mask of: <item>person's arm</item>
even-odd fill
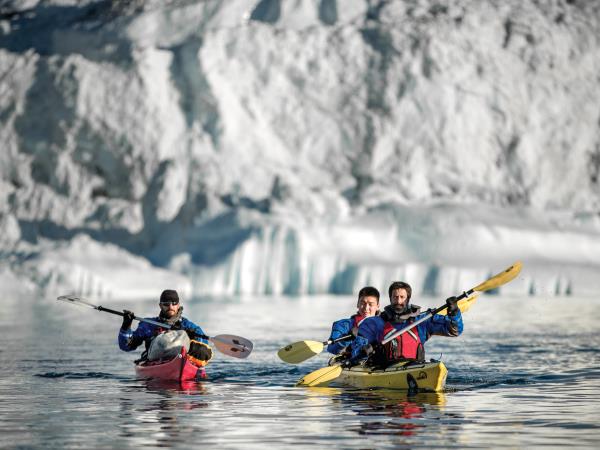
[[[349,319],[342,319],[333,323],[331,333],[329,339],[334,340],[347,335],[350,334],[351,330],[352,321]],[[326,347],[327,352],[334,354],[339,354],[350,344],[352,339],[341,341],[336,343],[330,344]]]
[[[144,341],[147,337],[151,336],[152,332],[149,324],[144,323],[140,323],[136,330],[133,331],[129,328],[125,329],[122,327],[119,332],[118,339],[119,348],[124,351],[128,352],[137,349]]]
[[[202,329],[202,328],[191,321],[185,318],[183,318],[181,322],[181,326],[188,334],[190,338],[204,343],[208,345],[208,340],[205,338],[200,337],[202,336],[206,336],[206,333]]]
[[[429,339],[430,335],[435,335],[453,337],[459,336],[463,330],[463,325],[462,316],[460,310],[457,310],[454,315],[435,315],[430,319],[424,322],[426,335],[425,340]]]
[[[351,361],[356,362],[367,357],[369,353],[373,350],[373,346],[379,342],[383,329],[383,320],[378,317],[371,317],[364,320],[359,326],[357,335],[350,347]]]

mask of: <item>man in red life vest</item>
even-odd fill
[[[404,282],[393,282],[389,288],[390,305],[386,306],[381,315],[365,319],[359,326],[357,336],[351,345],[351,363],[369,356],[369,363],[378,366],[386,366],[402,360],[412,360],[421,361],[425,360],[424,343],[433,335],[447,336],[454,337],[460,335],[463,330],[462,316],[455,297],[451,297],[446,300],[448,307],[447,315],[435,315],[419,324],[414,328],[398,336],[383,346],[381,342],[397,330],[401,329],[424,316],[419,306],[409,304],[412,292],[410,285]]]
[[[357,313],[348,318],[339,320],[333,323],[331,334],[329,339],[334,340],[344,336],[352,335],[356,336],[358,327],[362,321],[368,317],[371,317],[379,313],[379,305],[380,293],[376,288],[369,286],[363,288],[358,292]],[[327,346],[327,351],[337,355],[343,352],[350,343],[352,338],[347,339]]]

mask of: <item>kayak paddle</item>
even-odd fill
[[[337,364],[332,366],[327,366],[316,370],[306,375],[297,382],[296,386],[300,386],[309,387],[317,386],[321,384],[325,384],[333,380],[338,377],[342,372],[342,368],[341,364]]]
[[[462,313],[464,313],[468,311],[473,305],[479,297],[479,294],[475,294],[471,296],[472,297],[461,299],[463,300],[458,301],[457,305]],[[437,313],[440,315],[446,315],[448,311],[444,310]]]
[[[226,355],[243,359],[249,356],[253,348],[253,343],[249,340],[239,336],[231,335],[219,335],[212,337],[205,335],[197,335],[197,337],[208,340],[214,344],[217,350]],[[104,307],[103,306],[95,305],[79,297],[72,295],[57,296],[57,300],[66,302],[70,304],[88,307],[103,312],[105,312],[123,317],[125,313]],[[165,329],[172,329],[171,325],[150,319],[133,316],[134,320],[149,323]]]
[[[280,349],[277,354],[280,359],[287,363],[293,364],[297,364],[319,354],[323,351],[325,346],[342,341],[352,339],[354,335],[346,335],[336,339],[330,339],[324,342],[320,342],[308,340],[295,342]],[[458,306],[462,313],[466,312],[473,304],[477,299],[479,295],[475,295],[469,298],[466,298],[458,302]],[[444,310],[440,314],[445,315]]]
[[[496,275],[457,297],[459,302],[464,299],[474,299],[474,292],[483,292],[497,288],[511,281],[518,275],[522,267],[522,262],[517,262],[504,271]],[[335,379],[341,374],[342,370],[341,364],[329,366],[318,369],[308,374],[299,380],[296,386],[315,386],[328,383]],[[428,312],[424,317],[391,335],[381,343],[384,344],[401,334],[406,332],[434,315],[446,310],[447,303],[437,308]]]
[[[287,363],[296,364],[304,361],[322,352],[325,346],[342,341],[352,339],[354,336],[350,334],[341,337],[334,340],[330,339],[324,342],[320,342],[308,340],[295,342],[280,349],[277,353],[280,359]]]
[[[519,273],[522,267],[522,262],[517,262],[505,270],[475,287],[457,296],[457,300],[460,300],[468,298],[476,292],[484,292],[496,288],[513,280]],[[448,306],[444,304],[433,310],[428,310],[427,312],[422,318],[399,330],[389,336],[381,342],[382,345],[386,344],[398,336],[406,332],[427,320],[434,315],[446,310]]]

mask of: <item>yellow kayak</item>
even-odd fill
[[[439,392],[443,391],[448,371],[443,362],[410,363],[402,362],[383,369],[377,369],[359,366],[353,367],[349,369],[343,369],[339,375],[334,382],[360,388],[387,388]]]

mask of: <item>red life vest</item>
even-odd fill
[[[358,327],[360,324],[365,318],[366,317],[357,314],[350,317],[353,319],[353,327]]]
[[[383,356],[388,362],[397,361],[405,359],[419,359],[424,358],[424,348],[419,336],[417,328],[415,327],[396,337],[389,342],[383,345]],[[383,340],[385,339],[390,335],[397,331],[390,322],[385,322],[383,333]],[[406,322],[407,325],[414,321],[412,319]]]

